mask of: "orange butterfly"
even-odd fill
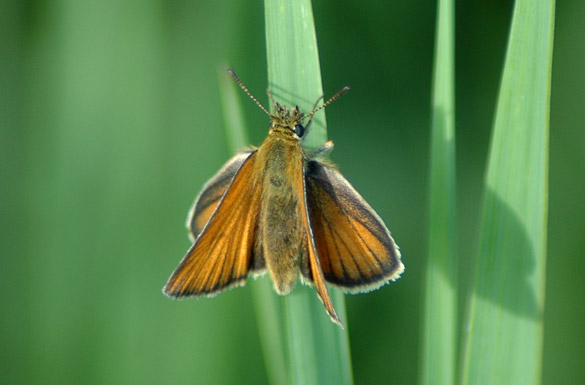
[[[254,98],[233,71],[229,71],[235,81],[271,119],[268,136],[258,148],[242,151],[229,160],[213,178],[206,183],[190,211],[187,224],[193,244],[164,287],[163,292],[171,298],[213,296],[228,288],[244,285],[249,274],[259,275],[268,270],[277,293],[283,295],[291,292],[299,275],[303,283],[314,285],[318,295],[332,321],[341,325],[330,298],[326,282],[330,283],[349,293],[355,293],[371,291],[398,277],[403,271],[399,249],[382,220],[338,170],[331,165],[317,159],[329,153],[334,147],[330,140],[311,154],[307,154],[300,144],[309,127],[314,114],[344,94],[349,88],[345,88],[307,115],[274,102],[270,94],[275,113],[271,114]],[[308,117],[306,128],[302,123]]]

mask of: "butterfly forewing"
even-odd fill
[[[226,191],[217,203],[210,198],[207,208],[204,204],[206,197],[214,197],[210,189],[204,190],[194,208],[194,218],[208,215],[207,209],[212,205],[217,207],[192,246],[165,286],[164,292],[171,297],[202,296],[213,296],[226,288],[244,284],[254,259],[255,239],[260,207],[261,191],[260,184],[255,181],[255,153],[250,153],[243,161]],[[223,186],[222,182],[214,184],[212,178],[211,186]],[[198,207],[203,208],[198,214]]]
[[[304,177],[304,172],[299,175],[301,182],[299,186],[302,190],[301,211],[302,219],[305,230],[305,235],[307,238],[306,246],[307,250],[303,254],[303,258],[300,269],[301,273],[305,279],[305,283],[312,283],[317,291],[317,294],[332,321],[343,327],[343,325],[336,312],[330,297],[321,265],[320,260],[317,254],[317,249],[313,232],[313,228],[310,215],[310,203],[306,194],[307,190],[306,181]]]
[[[399,277],[404,268],[401,262],[399,249],[381,219],[343,176],[335,168],[312,159],[307,164],[305,172],[306,193],[311,224],[317,252],[325,279],[329,282],[338,286],[345,292],[353,293],[369,291]]]
[[[187,226],[190,238],[194,241],[201,232],[207,223],[217,207],[226,191],[231,184],[235,176],[240,169],[242,165],[255,150],[247,150],[240,152],[234,156],[203,186],[202,190],[196,199],[189,213],[187,221]]]

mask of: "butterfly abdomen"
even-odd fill
[[[301,255],[305,247],[304,227],[302,221],[300,199],[302,199],[302,151],[298,142],[270,136],[262,147],[266,161],[263,176],[264,178],[260,222],[261,243],[262,251],[269,272],[273,281],[275,290],[280,294],[286,294],[292,290],[299,274]]]

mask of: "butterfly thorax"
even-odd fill
[[[273,124],[269,135],[258,150],[258,158],[265,160],[257,163],[263,165],[262,175],[263,181],[262,201],[259,227],[260,235],[259,239],[261,251],[274,284],[275,290],[280,294],[286,294],[293,288],[299,273],[301,256],[306,247],[306,243],[301,212],[301,204],[303,184],[302,180],[303,152],[299,138],[289,129]]]

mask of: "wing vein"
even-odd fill
[[[357,261],[354,254],[339,232],[340,231],[334,230],[336,235],[339,240],[345,247],[349,255],[349,256],[354,263],[355,267],[355,269],[351,269],[357,271],[360,277],[364,277],[363,276],[361,272],[360,265]],[[343,269],[345,274],[345,263],[343,262],[343,258],[340,253],[341,264],[342,268]],[[349,265],[348,268],[350,267]]]

